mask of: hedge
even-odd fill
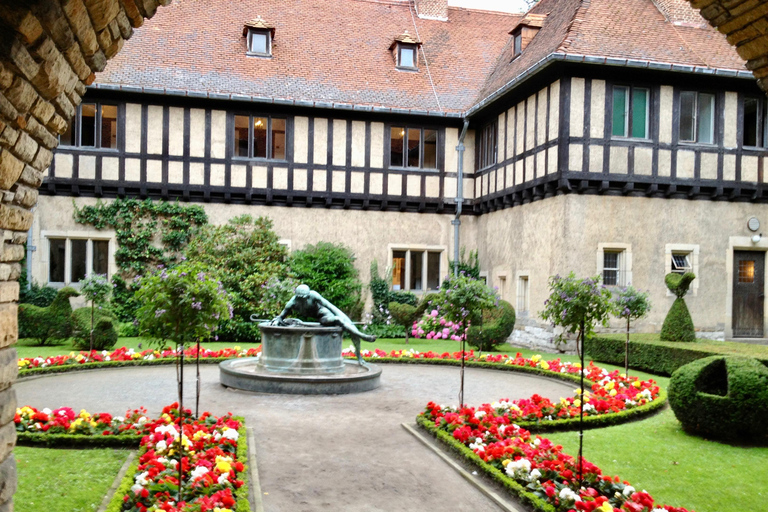
[[[29,446],[43,446],[49,448],[135,448],[141,443],[142,435],[93,435],[71,434],[55,433],[51,434],[47,433],[37,433],[25,431],[23,432],[17,432],[17,444]]]
[[[236,454],[236,461],[243,463],[243,471],[236,474],[236,478],[243,481],[243,485],[238,489],[234,489],[233,496],[236,501],[236,506],[235,510],[238,512],[251,512],[249,496],[250,482],[250,472],[248,461],[247,431],[245,425],[244,418],[240,417],[232,417],[242,423],[238,431],[239,436]],[[129,468],[104,512],[122,512],[123,508],[123,497],[130,491],[131,487],[134,483],[136,473],[138,469],[139,460],[144,451],[140,451],[135,461]]]
[[[696,360],[715,355],[723,355],[723,352],[715,352],[699,342],[681,344],[674,342],[629,340],[629,360],[631,368],[659,375],[670,376],[679,368]],[[604,363],[624,366],[625,340],[606,336],[596,336],[585,339],[585,351],[593,360]],[[763,363],[768,364],[768,357],[758,357]]]
[[[452,451],[456,453],[469,463],[478,467],[507,490],[517,496],[523,504],[531,507],[535,510],[541,512],[555,512],[556,510],[552,505],[528,490],[513,479],[507,476],[500,470],[482,460],[480,457],[458,440],[454,439],[450,434],[435,427],[430,421],[419,415],[416,419],[418,425],[431,434],[440,442],[446,445]]]

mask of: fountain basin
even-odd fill
[[[274,326],[262,323],[259,327],[262,334],[262,350],[258,366],[270,372],[293,374],[309,374],[314,375],[343,373],[344,369],[343,359],[341,355],[342,347],[342,327],[324,327],[317,324],[310,324],[299,327],[291,326]]]

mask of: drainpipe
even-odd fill
[[[454,227],[454,264],[454,276],[458,276],[458,264],[460,256],[460,227],[461,223],[460,218],[462,211],[463,199],[463,158],[465,149],[464,142],[469,123],[468,119],[465,119],[456,149],[458,155],[457,172],[457,185],[456,210],[455,219],[451,222]]]
[[[27,290],[31,289],[32,279],[32,259],[33,253],[37,248],[33,244],[33,232],[34,226],[29,229],[27,238],[26,251]],[[34,209],[31,210],[34,212]]]

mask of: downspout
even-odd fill
[[[465,149],[464,142],[469,123],[468,119],[464,119],[464,123],[461,131],[456,149],[458,155],[457,172],[457,185],[456,210],[455,219],[451,222],[454,226],[454,276],[458,276],[459,269],[460,247],[460,228],[461,222],[460,218],[462,211],[463,199],[463,158]]]
[[[33,244],[33,235],[34,225],[28,231],[26,247],[26,263],[27,285],[27,290],[31,289],[32,279],[32,260],[33,252],[36,251],[36,247]],[[35,209],[33,207],[32,211],[33,213]]]

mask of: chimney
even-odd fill
[[[687,0],[652,0],[657,8],[665,17],[668,22],[678,26],[684,26],[700,28],[704,28],[708,27],[706,20],[699,14],[698,10],[694,9]]]
[[[414,0],[416,11],[419,18],[444,21],[448,21],[448,0]]]

